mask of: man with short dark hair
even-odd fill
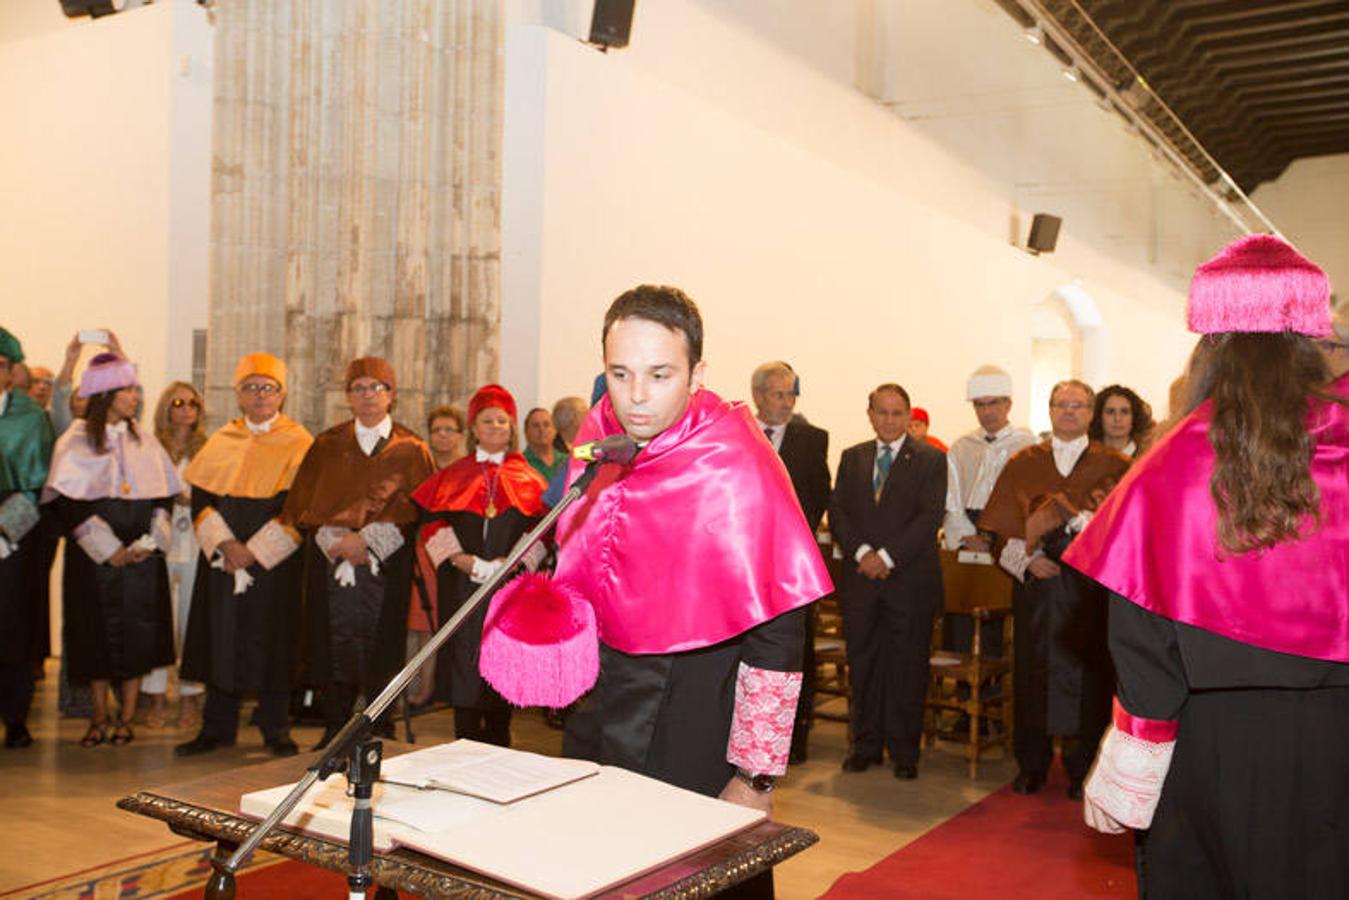
[[[930,444],[906,438],[910,414],[909,394],[899,385],[886,383],[876,388],[869,397],[867,413],[876,437],[843,451],[828,516],[831,530],[844,555],[843,576],[839,589],[851,683],[852,748],[843,763],[844,772],[860,772],[883,761],[883,752],[889,751],[895,777],[906,780],[916,778],[933,622],[944,601],[937,538],[946,490],[946,457]]]
[[[1099,588],[1073,570],[1059,567],[1058,556],[1131,463],[1127,457],[1088,439],[1087,432],[1093,414],[1094,392],[1080,380],[1057,383],[1050,395],[1051,439],[1019,451],[1004,467],[977,525],[996,536],[994,549],[1000,565],[1018,580],[1013,591],[1015,712],[1013,742],[1020,770],[1012,790],[1028,795],[1041,789],[1052,760],[1052,737],[1061,735],[1069,796],[1081,800],[1082,784],[1109,719],[1113,674],[1106,642],[1106,597]]]
[[[599,681],[567,721],[563,753],[631,769],[690,790],[770,811],[773,782],[786,769],[792,717],[799,689],[805,606],[830,590],[829,580],[785,471],[744,406],[728,404],[703,387],[702,320],[695,304],[677,288],[644,284],[620,296],[610,307],[601,333],[608,392],[586,419],[576,438],[583,443],[622,432],[642,447],[630,466],[603,464],[590,487],[559,521],[557,580],[594,606],[601,642]],[[574,461],[568,476],[573,482],[583,467]]]
[[[308,675],[311,682],[324,686],[325,732],[316,749],[324,748],[349,717],[359,693],[371,701],[401,667],[404,657],[417,513],[410,494],[435,470],[428,447],[416,434],[390,417],[397,391],[394,368],[381,357],[362,357],[349,363],[344,384],[354,418],[320,433],[296,473],[281,516],[281,524],[303,529],[309,542],[305,591]],[[386,713],[376,731],[392,735],[391,715]]]

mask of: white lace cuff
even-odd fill
[[[999,562],[1002,567],[1020,581],[1025,582],[1025,574],[1031,559],[1026,552],[1025,539],[1011,538],[1006,543],[999,557]]]
[[[489,580],[501,566],[502,562],[498,560],[487,561],[475,556],[473,560],[472,569],[470,575],[470,579],[473,583],[482,584]]]
[[[314,539],[316,544],[329,561],[334,561],[333,549],[346,535],[351,533],[349,529],[336,526],[321,526],[315,533]]]
[[[195,525],[195,531],[198,543],[203,554],[208,560],[214,557],[219,545],[225,542],[236,538],[218,511],[211,507],[206,507],[197,517]]]
[[[22,493],[13,493],[0,504],[0,530],[9,540],[12,545],[16,545],[40,520],[40,515],[37,507],[28,496]]]
[[[152,514],[149,535],[153,541],[156,549],[163,553],[167,554],[172,544],[172,519],[170,511],[162,508],[155,508]]]
[[[372,522],[360,529],[360,533],[365,540],[368,550],[373,556],[382,561],[387,560],[402,547],[404,540],[402,532],[397,525],[389,522]]]
[[[267,570],[272,570],[286,560],[299,548],[300,544],[295,535],[273,518],[254,533],[245,544],[247,548],[262,567]]]
[[[96,515],[87,519],[73,530],[73,535],[77,543],[94,563],[103,564],[123,546],[107,523]]]
[[[529,572],[536,571],[538,567],[546,557],[547,551],[542,541],[538,541],[522,557],[521,562]],[[511,553],[514,553],[515,549],[523,544],[528,535],[523,535],[512,548]]]
[[[727,753],[727,762],[756,774],[781,775],[786,771],[797,704],[802,682],[802,673],[759,669],[741,662],[737,673],[735,705]]]
[[[1084,787],[1084,812],[1087,823],[1101,830],[1096,812],[1102,813],[1116,824],[1136,829],[1145,829],[1150,827],[1173,755],[1175,741],[1154,741],[1131,734],[1112,724],[1102,741],[1095,765]]]

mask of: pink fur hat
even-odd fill
[[[517,706],[566,707],[593,687],[599,672],[598,641],[594,609],[589,603],[564,586],[543,575],[528,573],[515,578],[493,596],[484,624],[479,663],[480,674],[507,700]]]
[[[78,394],[85,398],[138,384],[136,368],[130,361],[115,353],[106,352],[98,354],[92,358],[82,374]]]
[[[1296,332],[1312,337],[1328,337],[1331,333],[1328,278],[1324,271],[1300,254],[1287,242],[1273,235],[1256,234],[1237,239],[1196,270],[1190,287],[1188,313],[1188,329],[1199,334],[1234,332]]]

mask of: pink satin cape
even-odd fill
[[[1216,532],[1217,512],[1208,487],[1216,459],[1207,435],[1213,409],[1210,400],[1199,407],[1138,462],[1103,503],[1088,526],[1063,555],[1064,561],[1123,597],[1152,612],[1257,647],[1312,658],[1349,663],[1349,411],[1339,404],[1313,401],[1307,422],[1315,447],[1310,470],[1321,492],[1321,525],[1303,539],[1260,552],[1221,554]],[[1349,375],[1330,386],[1333,393],[1349,395]]]
[[[589,488],[560,518],[558,527],[559,559],[555,578],[595,606],[599,637],[609,646],[630,654],[676,653],[714,645],[831,592],[832,585],[814,538],[805,521],[783,465],[743,404],[729,404],[703,389],[694,395],[683,417],[644,446],[630,467],[605,463]],[[622,432],[608,396],[590,412],[577,434],[577,444]],[[567,476],[569,484],[579,476],[585,464],[573,459]]]

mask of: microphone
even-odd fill
[[[627,435],[621,433],[608,436],[600,440],[576,446],[572,451],[573,458],[587,462],[594,462],[627,464],[631,462],[639,450],[637,443]]]

